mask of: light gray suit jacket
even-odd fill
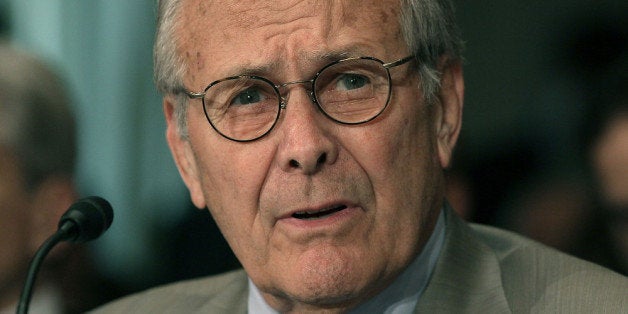
[[[494,228],[465,223],[450,209],[446,209],[446,236],[441,255],[431,278],[415,309],[415,313],[628,313],[628,278],[600,267],[566,255],[514,234]],[[239,270],[217,276],[172,284],[127,297],[97,309],[95,313],[246,313],[248,296],[247,276],[243,270]]]

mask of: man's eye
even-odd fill
[[[355,74],[344,74],[340,76],[337,82],[337,90],[351,90],[361,88],[371,82],[366,76]]]
[[[231,105],[242,105],[258,103],[266,99],[260,90],[255,88],[250,88],[243,91],[236,95],[231,102]]]

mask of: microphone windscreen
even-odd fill
[[[70,234],[68,240],[81,243],[95,239],[105,232],[110,226],[113,220],[113,210],[109,202],[102,198],[95,196],[92,196],[81,199],[73,204],[61,218],[59,224],[59,228],[71,221],[75,226],[71,229],[74,234]]]

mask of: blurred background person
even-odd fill
[[[0,313],[14,313],[23,286],[30,260],[40,245],[56,231],[59,218],[77,198],[73,177],[76,156],[75,123],[63,83],[47,66],[28,54],[13,47],[7,42],[1,40],[0,45]],[[102,283],[92,277],[86,247],[71,247],[61,244],[49,254],[38,276],[30,309],[32,313],[74,313],[84,311],[117,295],[114,290],[110,290],[112,295],[108,296]]]
[[[597,223],[587,244],[580,253],[582,257],[601,264],[628,276],[628,44],[624,44],[624,58],[614,64],[606,73],[605,79],[600,80],[600,86],[592,96],[586,117],[583,123],[583,153],[586,159],[593,188],[593,208]]]

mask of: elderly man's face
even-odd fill
[[[292,85],[285,90],[287,105],[274,129],[266,136],[254,142],[238,143],[222,137],[207,123],[200,100],[190,100],[188,115],[189,141],[178,137],[172,103],[166,98],[164,105],[168,127],[167,136],[180,171],[196,207],[208,206],[233,250],[254,282],[272,306],[286,310],[304,309],[311,306],[342,307],[352,306],[377,292],[391,281],[416,256],[429,236],[442,203],[442,167],[447,165],[458,133],[462,96],[460,67],[447,68],[439,104],[426,105],[419,87],[419,79],[408,63],[391,69],[393,86],[390,105],[377,119],[361,125],[341,125],[324,116],[311,101],[303,85]],[[308,79],[330,61],[328,56],[372,56],[389,63],[409,54],[399,29],[399,10],[397,1],[236,1],[232,3],[192,0],[185,2],[181,12],[180,51],[188,66],[185,84],[189,90],[202,91],[210,82],[229,76],[252,72],[278,83]],[[308,219],[299,219],[295,213],[312,213]]]

